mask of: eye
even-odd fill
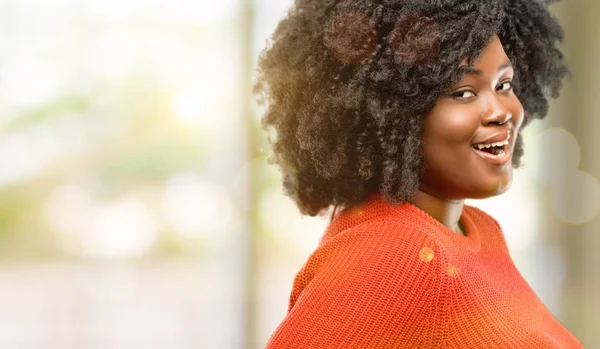
[[[461,90],[463,91],[458,91],[452,94],[451,97],[456,99],[463,100],[470,98],[470,97],[475,96],[475,93],[469,90]],[[469,96],[470,93],[472,96]]]
[[[503,91],[508,91],[513,90],[514,86],[513,82],[511,81],[504,81],[498,86],[500,87],[504,86],[506,87],[499,90]],[[508,84],[508,87],[505,86],[507,86]]]

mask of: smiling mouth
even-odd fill
[[[495,146],[485,147],[479,147],[475,145],[472,147],[476,150],[488,153],[493,155],[500,156],[504,155],[506,153],[508,145]]]
[[[476,150],[480,152],[489,154],[493,156],[504,156],[509,151],[511,135],[510,129],[508,135],[506,139],[502,141],[492,142],[487,144],[481,143],[477,144],[473,144],[472,147]]]
[[[485,161],[493,165],[498,166],[504,165],[510,161],[512,156],[512,152],[509,144],[501,144],[503,145],[498,145],[486,147],[476,146],[471,146],[476,154]]]

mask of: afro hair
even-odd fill
[[[421,147],[421,137],[424,116],[444,93],[464,76],[464,68],[458,68],[464,58],[470,67],[494,34],[498,35],[505,51],[514,66],[515,93],[524,108],[523,129],[531,120],[544,118],[549,110],[548,97],[558,98],[563,78],[570,73],[558,46],[563,41],[564,31],[548,10],[550,0],[296,0],[294,4],[276,28],[259,57],[254,92],[259,102],[266,107],[261,121],[274,151],[268,162],[278,165],[282,173],[284,192],[293,199],[302,214],[313,216],[324,214],[331,208],[355,206],[374,192],[381,192],[390,202],[399,203],[410,200],[418,188],[424,169]],[[523,154],[523,141],[521,131],[517,136],[512,162],[513,168],[518,168]]]

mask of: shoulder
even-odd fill
[[[312,335],[304,347],[316,348],[318,343],[324,343],[335,333],[344,333],[344,339],[356,347],[395,347],[400,343],[418,338],[430,344],[442,340],[450,304],[452,283],[445,272],[446,254],[430,236],[402,221],[385,219],[365,222],[345,230],[322,242],[296,276],[290,300],[288,315],[275,336],[278,341],[293,340],[290,336],[304,326],[310,327]],[[320,323],[316,329],[311,323]]]
[[[397,275],[399,270],[411,270],[415,272],[414,276],[420,275],[425,276],[442,272],[447,259],[447,253],[428,232],[405,221],[394,219],[373,219],[349,228],[321,241],[318,247],[310,257],[305,266],[305,271],[315,275],[319,273],[338,272],[334,265],[344,265],[346,270],[353,267],[363,270],[375,269],[380,270],[377,277],[388,277],[387,273]]]

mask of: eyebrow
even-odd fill
[[[477,69],[469,68],[469,67],[465,65],[460,67],[463,68],[465,72],[465,74],[480,75],[484,74],[483,73],[481,70]],[[498,71],[499,72],[512,66],[511,61],[504,63],[503,64],[499,66]]]

